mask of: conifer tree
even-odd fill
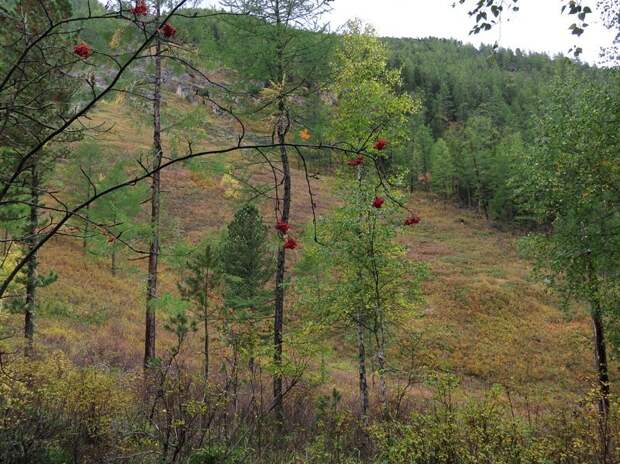
[[[140,223],[139,216],[144,199],[148,196],[146,187],[143,183],[122,191],[116,191],[97,200],[90,210],[90,220],[96,225],[92,239],[92,244],[88,251],[96,255],[104,256],[110,258],[110,271],[113,276],[117,274],[119,254],[123,248],[134,243],[145,235],[145,226]],[[100,191],[122,182],[128,178],[125,172],[126,162],[117,162],[110,168],[108,173],[94,186]]]
[[[225,309],[224,322],[226,326],[226,334],[233,350],[232,375],[235,392],[237,384],[238,359],[242,348],[249,355],[250,369],[254,370],[255,345],[258,337],[263,336],[260,332],[261,322],[268,313],[270,292],[265,286],[269,279],[273,277],[274,269],[273,255],[269,245],[268,231],[257,208],[253,205],[247,204],[238,210],[228,227],[221,243],[219,253],[223,283],[223,296]]]
[[[0,146],[5,148],[4,172],[9,173],[0,179],[0,189],[12,199],[9,203],[25,205],[25,217],[8,215],[10,219],[18,220],[18,225],[9,227],[18,234],[13,239],[20,242],[25,261],[25,271],[20,278],[25,289],[24,309],[24,333],[28,352],[32,351],[35,329],[35,313],[37,305],[37,288],[51,283],[55,278],[39,276],[37,247],[39,243],[46,178],[53,169],[54,163],[60,153],[59,146],[44,146],[28,157],[29,147],[36,146],[40,139],[53,132],[54,123],[65,118],[69,110],[69,101],[73,92],[71,79],[67,77],[71,58],[68,35],[55,35],[35,43],[19,67],[14,68],[0,95],[1,118]],[[0,31],[0,70],[4,71],[23,53],[23,48],[48,27],[49,22],[63,20],[71,15],[71,4],[65,0],[47,0],[39,2],[20,0],[9,5],[17,15],[9,16]],[[66,135],[64,139],[69,140],[76,135]],[[15,171],[17,178],[10,178]],[[20,302],[20,297],[14,303]]]
[[[96,183],[98,183],[103,175],[103,165],[102,158],[103,152],[99,143],[93,140],[83,140],[72,154],[66,173],[66,179],[65,184],[69,187],[70,195],[77,202],[83,202],[89,199],[95,192]],[[79,218],[72,222],[77,230],[78,229],[82,237],[82,247],[86,252],[92,235],[96,233],[92,227],[91,220],[91,205],[89,204]]]
[[[451,199],[454,193],[454,180],[455,173],[453,160],[448,146],[443,139],[438,139],[433,145],[431,153],[432,165],[432,176],[431,181],[434,192],[439,194],[446,199]]]
[[[183,273],[185,276],[182,281],[177,284],[182,297],[187,300],[191,301],[194,305],[194,312],[197,320],[203,324],[203,354],[204,358],[203,373],[205,382],[209,381],[209,362],[210,320],[212,309],[211,298],[220,280],[220,267],[216,252],[213,246],[209,242],[198,246],[195,251],[186,262],[186,267]]]
[[[234,37],[238,53],[237,58],[241,57],[241,67],[247,77],[262,78],[269,82],[270,88],[264,90],[262,106],[271,111],[273,137],[278,146],[279,169],[282,181],[275,181],[277,186],[282,185],[282,195],[277,200],[275,207],[278,222],[288,225],[290,218],[292,183],[291,169],[288,149],[286,145],[295,116],[292,97],[309,88],[311,83],[325,77],[328,62],[325,58],[327,40],[318,34],[308,34],[308,30],[316,32],[325,30],[319,24],[322,15],[330,9],[329,0],[223,0],[222,4],[233,12],[251,16],[247,22],[239,27]],[[283,340],[285,297],[286,251],[295,248],[297,244],[294,239],[281,232],[281,241],[276,264],[274,300],[273,355],[274,366],[273,389],[275,410],[279,423],[283,424]]]

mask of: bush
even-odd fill
[[[71,462],[102,462],[106,455],[114,452],[120,440],[116,423],[132,407],[132,397],[123,387],[121,379],[112,373],[96,368],[79,369],[75,367],[59,352],[43,360],[20,358],[13,361],[0,378],[0,462],[29,464]]]
[[[607,449],[607,457],[603,460],[602,441],[600,433],[598,411],[594,401],[587,401],[575,409],[550,412],[534,429],[514,412],[499,388],[494,388],[483,400],[472,400],[463,405],[454,405],[447,396],[435,400],[430,411],[414,413],[408,423],[392,422],[380,424],[372,428],[372,435],[377,447],[377,463],[404,464],[576,464],[608,462],[617,462],[617,450]],[[606,434],[608,443],[617,443],[620,438],[618,427],[620,423],[616,407],[607,420]]]

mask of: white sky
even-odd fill
[[[468,36],[474,19],[469,17],[465,6],[451,7],[459,0],[334,0],[333,9],[328,18],[334,30],[350,19],[356,17],[373,25],[381,36],[424,38],[429,37],[452,38],[477,45],[483,42],[491,45],[497,40],[501,47],[531,51],[544,52],[550,55],[567,54],[570,48],[575,45],[580,46],[583,50],[582,60],[593,64],[597,62],[600,47],[610,45],[615,33],[606,29],[601,24],[595,7],[598,0],[590,0],[586,2],[595,12],[587,17],[590,25],[580,39],[573,35],[567,28],[575,21],[574,17],[561,13],[562,0],[519,0],[520,11],[506,16],[502,22],[501,26],[475,36]],[[218,0],[206,0],[206,3],[213,4]]]
[[[599,15],[595,8],[596,0],[586,2],[595,12],[588,16],[589,26],[580,39],[573,35],[567,28],[576,21],[574,17],[561,13],[562,2],[558,0],[519,0],[520,11],[505,16],[501,26],[475,36],[468,35],[474,20],[466,14],[468,9],[463,5],[451,6],[459,0],[335,0],[330,20],[334,27],[343,24],[349,18],[358,17],[374,26],[380,36],[405,37],[433,37],[452,38],[477,45],[482,42],[492,44],[497,40],[502,47],[547,53],[551,55],[560,53],[567,54],[569,49],[575,44],[583,48],[582,60],[595,63],[598,57],[600,47],[610,45],[615,33],[606,29],[600,24]]]

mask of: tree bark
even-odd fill
[[[273,378],[274,411],[278,425],[282,427],[284,422],[283,399],[282,364],[283,340],[284,286],[286,258],[286,250],[282,243],[278,251],[275,288],[274,321],[274,352],[273,357],[275,372]],[[284,98],[282,94],[278,100],[278,120],[276,126],[277,139],[279,146],[282,168],[284,188],[281,221],[287,224],[289,220],[291,197],[291,186],[290,169],[287,150],[284,145],[289,126],[289,122]],[[276,31],[277,35],[276,48],[277,79],[279,84],[284,85],[285,81],[284,62],[284,40],[281,35],[282,27],[282,19],[280,13],[280,0],[275,0],[274,10],[276,21]]]
[[[382,407],[382,411],[385,419],[388,415],[388,409],[387,386],[385,376],[385,346],[383,322],[381,320],[379,323],[377,341],[377,358],[379,378],[379,396]]]
[[[116,262],[116,243],[112,243],[111,263],[111,272],[112,276],[116,276],[117,269]]]
[[[205,385],[208,381],[209,373],[209,336],[208,313],[208,303],[209,281],[209,273],[207,268],[205,277],[204,286],[203,314],[204,334],[204,375]]]
[[[149,253],[147,283],[146,310],[144,367],[147,368],[156,355],[156,317],[154,303],[157,297],[157,285],[158,259],[160,247],[160,209],[161,181],[160,172],[157,168],[161,165],[163,153],[161,143],[161,121],[160,117],[161,99],[161,43],[159,35],[155,35],[155,54],[154,58],[155,70],[153,108],[153,168],[158,170],[152,175],[151,194],[151,241]],[[160,8],[159,1],[156,1],[156,20],[159,21],[160,15]]]
[[[609,452],[611,445],[608,425],[608,421],[610,402],[609,398],[610,390],[605,337],[604,333],[604,329],[600,307],[598,303],[592,304],[592,314],[593,330],[595,349],[595,366],[597,370],[600,396],[598,400],[599,412],[599,428],[601,452],[601,463],[608,464]]]
[[[283,411],[283,399],[282,376],[281,372],[282,364],[283,326],[284,298],[284,287],[286,256],[286,250],[282,243],[278,251],[276,274],[274,321],[274,361],[275,373],[273,379],[273,384],[274,406],[276,417],[279,423],[282,424],[284,416]],[[291,186],[290,169],[286,147],[284,146],[285,138],[288,128],[288,121],[286,120],[284,103],[280,102],[279,106],[280,114],[277,130],[278,143],[280,144],[280,154],[282,167],[284,188],[281,221],[287,223],[289,221],[291,198]]]
[[[358,311],[357,324],[358,361],[359,384],[360,400],[360,414],[361,420],[364,426],[368,426],[368,414],[369,404],[368,387],[366,369],[366,355],[364,337],[364,327],[362,319],[362,311]]]
[[[24,332],[26,340],[26,354],[32,354],[34,343],[34,323],[36,307],[36,294],[38,274],[38,253],[34,252],[28,260],[27,264],[26,279],[26,300],[25,309]],[[37,243],[39,215],[38,209],[39,199],[39,174],[36,161],[31,168],[30,187],[30,207],[26,243],[28,252],[31,252],[35,247]]]
[[[599,408],[601,415],[606,417],[609,411],[609,395],[610,391],[609,384],[609,379],[606,348],[606,344],[603,324],[600,309],[596,305],[592,312],[593,331],[595,347],[595,361],[598,377],[600,395]]]
[[[369,398],[367,378],[366,367],[366,353],[364,339],[363,309],[361,308],[362,302],[360,302],[360,307],[356,321],[357,329],[358,357],[359,388],[360,394],[360,417],[364,426],[368,426],[368,420]],[[361,185],[363,174],[363,169],[361,165],[357,167],[356,177],[358,184],[358,196],[361,202]],[[362,281],[361,270],[357,274],[358,281]],[[360,222],[364,219],[361,213],[359,217]]]
[[[88,236],[90,229],[89,218],[90,220],[90,205],[87,205],[85,215],[86,222],[85,223],[83,230],[82,246],[84,253],[86,253],[88,245]]]
[[[85,221],[83,229],[82,246],[84,253],[86,253],[88,245],[88,237],[90,230],[90,209],[91,205],[88,204],[85,209],[84,218],[85,216]],[[86,186],[86,196],[84,201],[89,199],[91,195],[91,187],[90,182],[87,181]],[[92,176],[92,171],[90,168],[88,172],[89,177]]]

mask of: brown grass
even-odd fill
[[[403,231],[402,240],[409,248],[409,258],[428,263],[431,275],[424,285],[426,303],[420,315],[407,322],[400,333],[404,339],[394,341],[396,347],[414,332],[423,334],[417,358],[419,366],[458,373],[468,389],[485,389],[498,382],[520,394],[543,402],[566,401],[588,388],[583,379],[592,375],[588,320],[582,315],[570,320],[561,313],[556,302],[539,283],[532,280],[528,263],[518,257],[515,247],[517,236],[492,229],[474,213],[457,209],[435,199],[432,195],[417,193],[410,203],[424,220],[420,225]],[[142,357],[145,272],[143,261],[126,262],[118,277],[111,277],[106,264],[84,255],[76,242],[62,238],[52,241],[41,253],[42,268],[59,272],[59,281],[41,292],[41,300],[54,303],[63,315],[39,318],[38,339],[42,345],[62,349],[80,364],[105,363],[127,369],[139,367]],[[219,229],[231,219],[237,199],[228,197],[221,174],[198,173],[178,165],[163,174],[163,197],[167,214],[178,224],[182,238],[194,242]],[[150,126],[131,123],[131,112],[123,105],[105,103],[100,105],[91,121],[111,129],[101,136],[111,146],[126,153],[129,158],[150,148]],[[328,343],[332,354],[327,361],[332,385],[350,393],[356,390],[355,362],[351,349],[338,337]],[[299,233],[312,219],[306,180],[301,171],[295,170],[293,180],[294,191],[291,224]],[[318,216],[325,214],[334,205],[328,180],[312,180]],[[178,276],[164,266],[161,271],[161,292],[174,292]],[[271,172],[263,166],[252,170],[252,182],[266,184],[272,180]],[[172,336],[160,327],[158,345],[160,352],[172,343]],[[198,335],[194,335],[187,357],[198,363]],[[267,222],[275,221],[272,202],[264,201],[262,206]],[[214,121],[215,126],[235,132],[231,121]],[[227,162],[248,161],[239,155],[231,155]],[[418,384],[414,391],[423,396],[426,390]],[[318,367],[320,360],[316,359],[311,364]],[[178,106],[191,105],[177,101]]]

